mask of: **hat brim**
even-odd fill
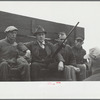
[[[18,29],[13,29],[15,30],[4,31],[4,33],[6,33],[14,31],[18,31]]]
[[[33,33],[33,36],[35,36],[40,33],[45,33],[46,34],[48,33],[44,31],[42,32],[37,32]]]

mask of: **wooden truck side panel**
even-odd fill
[[[59,38],[58,37],[57,33],[61,31],[67,32],[65,33],[68,34],[70,30],[71,30],[73,26],[72,25],[68,25],[60,23],[53,22],[39,19],[29,17],[18,15],[5,12],[0,11],[0,39],[4,38],[5,36],[4,31],[6,28],[7,27],[12,25],[18,28],[19,32],[18,30],[18,34],[17,41],[20,42],[26,42],[34,40],[34,38],[28,37],[26,36],[33,36],[34,31],[35,33],[35,27],[36,29],[37,25],[41,25],[46,30],[48,34],[45,36],[48,38],[55,39]],[[84,38],[84,28],[80,27],[77,27],[72,33],[68,39],[68,43],[71,45],[75,44],[74,43],[75,38],[79,36],[83,38]]]

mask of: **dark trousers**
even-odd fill
[[[76,72],[74,68],[74,66],[70,65],[65,65],[65,69],[64,72],[65,76],[64,74],[66,81],[76,81]]]
[[[52,63],[47,66],[47,65],[41,63],[35,62],[33,62],[31,66],[31,80],[34,81],[75,81],[76,79],[76,73],[74,68],[72,67],[74,66],[65,66],[65,69],[62,71],[58,71],[58,62]]]
[[[76,73],[77,77],[77,81],[81,81],[85,79],[86,77],[86,67],[82,64],[78,64],[77,67],[80,68],[80,72],[78,72]]]
[[[30,79],[30,68],[28,64],[24,63],[23,63],[19,65],[10,65],[5,61],[6,62],[1,62],[0,67],[0,80],[3,81],[8,81],[12,80],[12,75],[14,79],[14,76],[18,76],[17,75],[20,77],[21,78],[17,80],[25,81],[29,81]],[[16,75],[14,75],[15,73]],[[16,67],[15,68],[15,66],[16,66]],[[16,72],[17,72],[17,73],[16,74]]]
[[[58,71],[58,62],[52,63],[47,66],[47,65],[41,63],[35,62],[33,62],[31,66],[31,80],[34,81],[58,81],[65,80],[64,77],[64,71]]]

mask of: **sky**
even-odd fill
[[[42,19],[57,22],[71,25],[75,25],[78,22],[80,22],[78,26],[80,27],[84,27],[85,29],[85,39],[83,47],[88,52],[89,49],[93,47],[100,47],[100,6],[100,2],[86,1],[63,1],[58,2],[58,1],[53,2],[49,1],[45,2],[46,1],[37,1],[39,2],[33,1],[21,1],[23,2],[16,1],[10,2],[12,1],[0,1],[0,10],[3,11],[16,14],[22,15],[30,17]],[[75,81],[73,85],[73,83],[69,82],[68,83],[64,83],[53,85],[53,83],[50,83],[48,86],[48,83],[43,84],[37,83],[29,83],[22,84],[20,83],[0,83],[0,97],[3,98],[9,99],[11,97],[16,99],[21,98],[39,98],[53,98],[53,99],[57,97],[62,98],[75,98],[73,99],[82,98],[82,99],[89,98],[91,99],[96,98],[100,98],[100,90],[100,83],[87,83],[83,83],[79,82],[77,85]],[[38,85],[33,85],[36,84]],[[8,91],[9,89],[9,93]],[[63,90],[63,94],[62,92]],[[56,96],[55,94],[56,92]]]
[[[99,42],[100,44],[100,37],[99,39],[100,33],[100,12],[99,14],[100,8],[100,2],[98,1],[94,2],[94,1],[75,1],[54,1],[56,2],[48,1],[49,2],[43,1],[37,1],[39,2],[33,1],[4,1],[6,2],[1,1],[0,4],[0,10],[3,11],[12,13],[26,16],[36,18],[52,21],[62,23],[71,25],[75,25],[78,21],[79,22],[81,23],[77,26],[84,27],[85,29],[85,37],[84,46],[83,44],[84,49],[88,52],[90,48],[95,47],[100,47]]]

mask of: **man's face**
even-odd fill
[[[66,33],[62,32],[57,35],[59,35],[59,39],[62,40],[64,40],[66,37]]]
[[[40,42],[43,42],[45,39],[45,33],[39,33],[36,35],[36,39]]]
[[[80,39],[76,40],[75,41],[75,45],[77,48],[81,48],[83,43],[84,42]]]
[[[16,40],[17,32],[18,31],[12,31],[7,33],[7,38],[11,40]]]

